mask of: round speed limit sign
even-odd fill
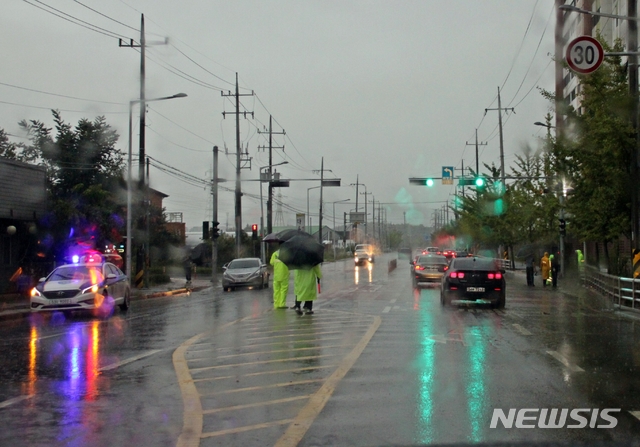
[[[566,52],[566,60],[570,68],[577,73],[586,74],[594,72],[601,64],[604,58],[604,51],[602,46],[597,40],[590,36],[581,36],[571,41],[568,46]]]

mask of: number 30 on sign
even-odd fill
[[[571,41],[568,46],[566,52],[566,60],[570,68],[574,71],[581,74],[588,74],[594,72],[602,64],[604,57],[604,51],[602,46],[597,40],[590,36],[581,36]]]

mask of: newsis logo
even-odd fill
[[[569,409],[544,409],[529,408],[527,409],[509,409],[507,414],[501,409],[494,409],[491,421],[490,428],[497,428],[500,422],[504,428],[527,428],[583,428],[587,427],[594,428],[613,428],[617,426],[618,420],[609,413],[621,412],[621,409],[591,409],[585,408],[569,410]]]

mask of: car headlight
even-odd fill
[[[97,293],[99,288],[97,284],[94,284],[82,290],[82,294],[89,293]]]
[[[34,287],[34,288],[31,289],[30,294],[33,297],[40,297],[42,296],[41,292]]]

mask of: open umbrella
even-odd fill
[[[277,233],[271,233],[266,236],[263,240],[265,242],[277,242],[281,243],[286,241],[296,236],[302,236],[312,238],[310,234],[301,230],[295,229],[287,229],[289,230],[284,230]]]
[[[291,269],[308,269],[323,262],[324,250],[324,246],[315,239],[306,234],[294,236],[280,245],[280,254],[279,259],[287,265]]]

